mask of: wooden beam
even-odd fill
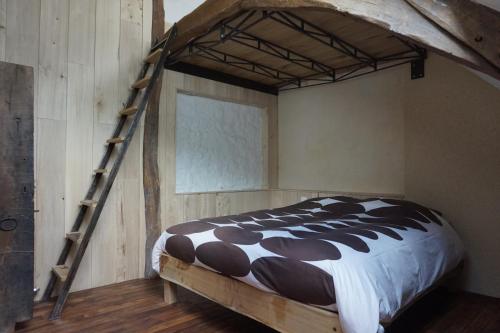
[[[79,240],[81,236],[81,232],[68,232],[67,234],[66,232],[66,237],[64,238],[72,240],[73,242],[77,242]]]
[[[255,81],[246,79],[222,72],[183,62],[178,62],[172,65],[168,65],[166,68],[170,70],[216,81],[240,87],[258,91],[274,95],[278,95],[278,88]]]
[[[222,20],[231,17],[244,10],[291,10],[298,9],[302,11],[313,10],[317,13],[324,12],[339,13],[374,25],[384,29],[396,35],[453,60],[500,79],[500,70],[491,64],[475,51],[441,29],[406,2],[401,0],[318,0],[314,1],[306,0],[295,0],[291,1],[273,0],[207,0],[202,4],[196,10],[182,18],[177,24],[178,36],[173,46],[174,50],[183,47],[191,40],[207,32],[213,26]]]
[[[137,106],[132,106],[121,110],[119,113],[121,115],[123,115],[128,116],[136,113],[138,109],[137,110]]]
[[[405,0],[409,3],[417,10],[445,30],[480,54],[492,64],[500,70],[500,13],[488,7],[470,1],[458,0]]]
[[[95,200],[84,200],[80,201],[80,203],[83,207],[84,206],[95,208],[97,204],[97,201]]]
[[[65,265],[60,265],[53,267],[53,271],[57,276],[61,282],[64,282],[67,278],[69,270],[69,267]]]
[[[164,50],[160,48],[159,48],[152,52],[146,57],[145,62],[150,63],[152,64],[157,62],[158,61],[162,51]]]
[[[132,88],[137,89],[142,89],[146,88],[149,83],[150,79],[150,77],[145,77],[145,78],[138,80],[137,81],[133,83]]]
[[[115,144],[122,143],[124,142],[124,138],[122,137],[113,137],[115,138],[111,138],[107,140],[107,143],[110,144]]]
[[[176,303],[178,299],[177,294],[177,285],[173,283],[166,280],[164,280],[164,301],[169,305]]]
[[[272,293],[262,291],[242,282],[193,265],[188,264],[167,255],[161,255],[161,277],[170,282],[176,284],[214,301],[221,305],[258,321],[280,332],[295,333],[311,332],[320,333],[342,333],[338,314],[288,299]],[[168,289],[166,295],[170,293],[171,284],[164,284]]]
[[[151,257],[151,253],[155,242],[161,232],[160,195],[160,184],[158,164],[158,139],[159,109],[162,84],[162,75],[160,75],[150,97],[146,111],[144,123],[143,154],[143,180],[145,203],[145,219],[146,229],[145,252],[145,265],[144,272],[146,278],[155,278],[157,275],[152,266]],[[165,31],[165,17],[163,0],[153,0],[152,25],[151,39],[153,44],[161,38]]]

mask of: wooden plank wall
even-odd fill
[[[239,213],[269,207],[269,191],[264,190],[260,191],[175,194],[175,126],[176,96],[179,91],[191,93],[197,95],[246,104],[259,106],[267,110],[268,118],[268,182],[270,187],[277,187],[277,98],[274,96],[246,89],[170,71],[165,71],[160,110],[159,141],[159,165],[160,171],[162,210],[162,228],[190,219]]]
[[[117,119],[117,113],[128,96],[128,88],[135,79],[143,58],[150,46],[152,0],[0,0],[0,60],[32,66],[35,73],[35,156],[36,197],[35,232],[35,286],[43,289],[63,243],[65,233],[71,228],[80,201],[85,193],[93,170],[98,164],[104,150],[104,142],[110,136]],[[141,157],[142,153],[141,133],[136,134],[95,233],[73,285],[73,290],[88,288],[140,277],[143,273],[139,258],[142,254],[138,235],[144,222],[143,214]]]

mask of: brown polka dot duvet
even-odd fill
[[[338,196],[312,199],[287,207],[258,211],[235,215],[191,221],[173,226],[166,230],[156,243],[153,253],[153,265],[158,271],[160,254],[164,252],[185,262],[208,269],[239,280],[264,291],[275,293],[294,300],[338,312],[345,333],[384,332],[380,324],[391,320],[398,310],[428,288],[444,274],[455,267],[463,259],[463,245],[454,230],[439,213],[415,203],[407,201],[381,198],[359,199]]]

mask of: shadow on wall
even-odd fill
[[[407,198],[441,210],[457,230],[464,241],[468,254],[468,259],[462,283],[467,290],[500,298],[500,205],[498,201],[500,197],[500,90],[485,82],[462,67],[439,56],[432,55],[427,64],[425,79],[407,82],[407,86],[405,127],[406,157],[405,185]]]

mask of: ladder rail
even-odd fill
[[[93,175],[91,184],[83,200],[88,200],[92,199],[97,190],[101,177],[102,179],[103,174],[97,173]],[[89,207],[84,205],[80,205],[80,209],[71,229],[71,232],[79,231]],[[57,281],[57,276],[52,270],[49,281],[42,297],[42,301],[48,301],[52,294],[54,288]],[[57,265],[61,265],[65,263],[70,253],[73,241],[69,239],[66,239],[64,246],[57,260]],[[105,169],[109,161],[114,150],[115,144],[108,144],[105,152],[99,164],[98,169]],[[115,127],[112,138],[118,136],[122,130],[127,120],[127,116],[122,115]],[[126,103],[127,107],[132,106],[139,93],[139,90],[135,89],[129,95]],[[145,76],[151,64],[145,63],[142,67],[138,77],[139,79]]]
[[[105,203],[132,139],[136,129],[139,124],[149,99],[151,93],[155,86],[156,82],[163,70],[170,53],[168,47],[176,36],[177,30],[176,24],[174,25],[168,38],[165,43],[164,48],[159,60],[156,64],[149,83],[141,97],[138,105],[138,109],[130,125],[117,157],[107,179],[90,221],[79,246],[73,262],[70,267],[66,280],[63,284],[61,291],[49,318],[51,320],[59,318],[66,300],[70,288],[82,259],[90,240],[92,234],[96,226]],[[102,162],[104,161],[109,152],[108,161],[113,148],[109,147],[108,148]],[[125,122],[126,117],[122,115],[120,122]],[[101,164],[98,168],[104,168],[106,165]],[[120,135],[120,131],[115,136]]]

